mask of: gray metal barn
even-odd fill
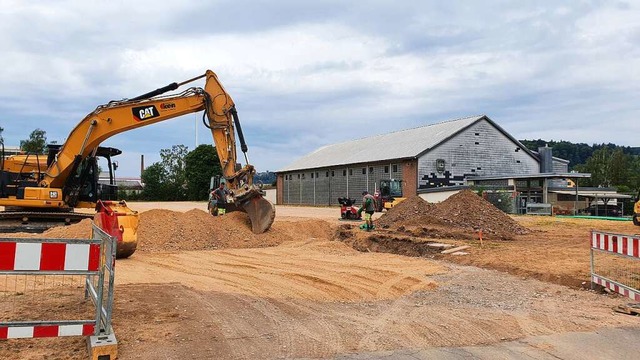
[[[479,115],[424,126],[321,147],[313,152],[302,157],[277,172],[277,200],[279,204],[336,205],[338,198],[346,196],[359,199],[363,190],[374,191],[380,187],[380,181],[387,179],[401,180],[403,196],[415,195],[421,190],[465,185],[468,178],[479,176],[522,175],[546,173],[568,173],[568,161],[552,157],[550,151],[539,154],[529,150],[487,116]]]

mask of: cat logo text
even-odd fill
[[[142,121],[151,119],[159,116],[159,112],[158,111],[154,105],[149,106],[141,107],[136,107],[132,108],[133,116],[136,121]]]

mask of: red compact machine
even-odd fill
[[[355,199],[345,197],[337,198],[341,206],[341,220],[361,220],[362,216],[358,214],[358,207],[354,206],[355,202]]]

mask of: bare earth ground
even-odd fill
[[[626,301],[582,289],[582,282],[589,281],[589,229],[593,228],[623,233],[636,233],[636,229],[631,223],[536,217],[515,217],[518,222],[534,231],[510,241],[483,241],[482,248],[477,240],[437,239],[446,242],[472,245],[467,256],[445,256],[420,245],[428,239],[382,229],[373,233],[360,232],[353,223],[338,222],[339,210],[334,208],[285,207],[277,206],[277,224],[298,229],[296,239],[268,248],[160,252],[139,251],[131,258],[117,262],[116,296],[113,325],[119,342],[119,359],[234,359],[327,358],[339,354],[413,348],[490,344],[535,335],[594,330],[605,327],[639,326],[637,318],[612,312],[611,307]],[[82,338],[0,340],[0,359],[86,359]],[[184,211],[207,208],[203,203],[130,203],[131,207],[140,211],[162,208]],[[329,222],[335,231],[322,232],[309,228],[308,219],[320,219]],[[11,301],[0,305],[0,316],[10,309]]]

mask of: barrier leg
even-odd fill
[[[114,333],[112,332],[108,335],[96,335],[87,337],[87,347],[89,354],[89,358],[92,360],[115,360],[117,357],[117,340]]]

